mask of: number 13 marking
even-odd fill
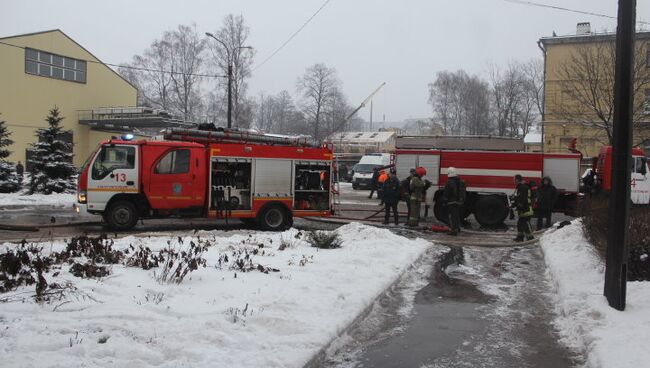
[[[126,180],[126,174],[124,173],[119,173],[115,175],[115,178],[116,182],[125,182]]]

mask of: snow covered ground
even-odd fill
[[[598,368],[633,368],[650,366],[650,350],[647,345],[650,335],[650,282],[627,282],[627,303],[626,310],[621,312],[609,307],[603,294],[604,274],[604,264],[583,235],[581,222],[577,219],[571,225],[546,234],[540,239],[548,269],[548,273],[556,289],[557,316],[556,324],[566,344],[584,352],[588,366]]]
[[[5,206],[37,206],[41,205],[63,207],[72,207],[76,200],[76,194],[49,194],[51,195],[40,194],[26,195],[19,192],[17,193],[0,194],[0,207]]]
[[[117,265],[113,266],[111,275],[100,280],[75,278],[65,265],[58,276],[45,275],[50,282],[72,281],[79,290],[65,300],[39,305],[30,298],[20,301],[0,303],[0,344],[1,366],[46,367],[300,367],[344,329],[416,260],[432,245],[423,239],[410,240],[385,230],[353,223],[337,229],[344,241],[340,249],[325,250],[311,247],[303,240],[297,238],[299,231],[295,229],[282,233],[248,232],[233,234],[221,231],[201,232],[184,238],[183,244],[204,239],[212,244],[206,253],[207,267],[201,268],[180,284],[162,284],[153,279],[156,269],[148,271]],[[220,257],[227,254],[233,263],[233,253],[244,249],[261,251],[253,256],[253,262],[280,270],[266,274],[258,271],[234,272],[226,262],[219,267]],[[130,237],[115,240],[115,249],[126,249],[130,244],[147,246],[157,250],[167,247],[167,242],[180,247],[177,239],[166,237]],[[42,244],[47,249],[59,250],[65,247],[63,242]],[[0,295],[5,297],[35,290],[31,287]],[[292,245],[284,250],[277,249],[283,239]],[[0,245],[0,251],[16,245]]]

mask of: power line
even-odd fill
[[[522,0],[503,0],[503,1],[517,4],[521,5],[538,7],[551,9],[580,14],[616,20],[617,17],[605,14],[568,8],[552,5],[535,2]],[[650,24],[650,22],[648,22],[637,20],[637,23],[646,25]]]
[[[186,75],[199,77],[212,78],[225,78],[228,76],[222,75],[201,74],[191,73],[186,73],[164,70],[141,67],[138,67],[126,65],[115,64],[92,60],[76,59],[88,63],[92,63],[115,67],[120,68],[136,70],[152,72],[174,75]],[[22,46],[8,43],[0,41],[1,45],[9,46],[21,49],[26,49],[27,47]]]
[[[254,71],[259,68],[263,65],[280,51],[308,25],[316,16],[331,0],[326,0],[311,17],[307,19],[297,31],[296,31],[282,44],[271,54],[259,64],[251,70]]]

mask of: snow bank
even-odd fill
[[[338,229],[344,241],[341,249],[319,250],[296,238],[300,231],[294,229],[281,233],[250,232],[233,235],[222,231],[201,232],[184,238],[184,245],[200,236],[213,244],[205,255],[208,266],[192,273],[191,278],[178,285],[157,283],[152,275],[156,272],[114,265],[111,275],[99,281],[75,278],[63,267],[59,276],[47,275],[49,282],[73,281],[78,290],[77,296],[64,301],[41,305],[30,300],[0,304],[0,354],[3,366],[38,367],[64,367],[77,366],[110,367],[300,367],[342,331],[431,245],[425,240],[410,240],[385,230],[358,224],[349,224]],[[256,271],[242,273],[216,267],[220,256],[244,248],[256,248],[263,243],[264,255],[255,255],[254,262],[281,270],[267,274]],[[122,249],[140,244],[159,250],[178,241],[174,238],[162,237],[140,238],[131,236],[115,240],[115,249]],[[63,242],[45,243],[44,248],[57,250],[64,247]],[[292,246],[282,251],[277,249],[282,240],[293,242]],[[15,291],[16,295],[33,290],[33,286]]]
[[[19,193],[10,193],[8,194],[0,194],[0,207],[5,206],[43,206],[72,207],[76,200],[76,195],[67,193],[59,194],[49,194],[51,195],[39,194],[27,195]]]
[[[627,282],[627,306],[625,312],[620,312],[608,306],[606,299],[603,295],[604,273],[604,264],[583,235],[581,221],[574,221],[571,225],[545,235],[540,239],[550,277],[555,286],[557,294],[557,316],[556,324],[567,345],[580,350],[585,354],[588,366],[608,368],[628,368],[646,367],[650,365],[650,351],[647,346],[650,335],[650,282]]]

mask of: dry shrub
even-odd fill
[[[331,249],[340,248],[342,244],[342,240],[337,232],[333,231],[330,232],[326,231],[310,231],[307,235],[306,240],[312,247],[316,247],[322,249]]]
[[[650,281],[650,206],[646,205],[644,206],[632,206],[630,210],[629,229],[629,235],[628,280],[633,281],[639,281],[641,280]],[[584,228],[586,237],[596,248],[602,259],[605,259],[607,246],[607,235],[609,222],[608,215],[608,199],[603,197],[587,199],[584,208]]]
[[[168,241],[168,248],[162,249],[158,255],[162,268],[159,272],[155,272],[155,277],[158,282],[165,283],[173,283],[180,284],[188,274],[196,270],[200,267],[206,267],[206,260],[202,257],[204,252],[206,252],[211,243],[198,240],[198,244],[191,240],[188,248],[183,249],[183,240],[179,236],[178,241],[182,249],[176,249],[171,246],[171,241]]]

